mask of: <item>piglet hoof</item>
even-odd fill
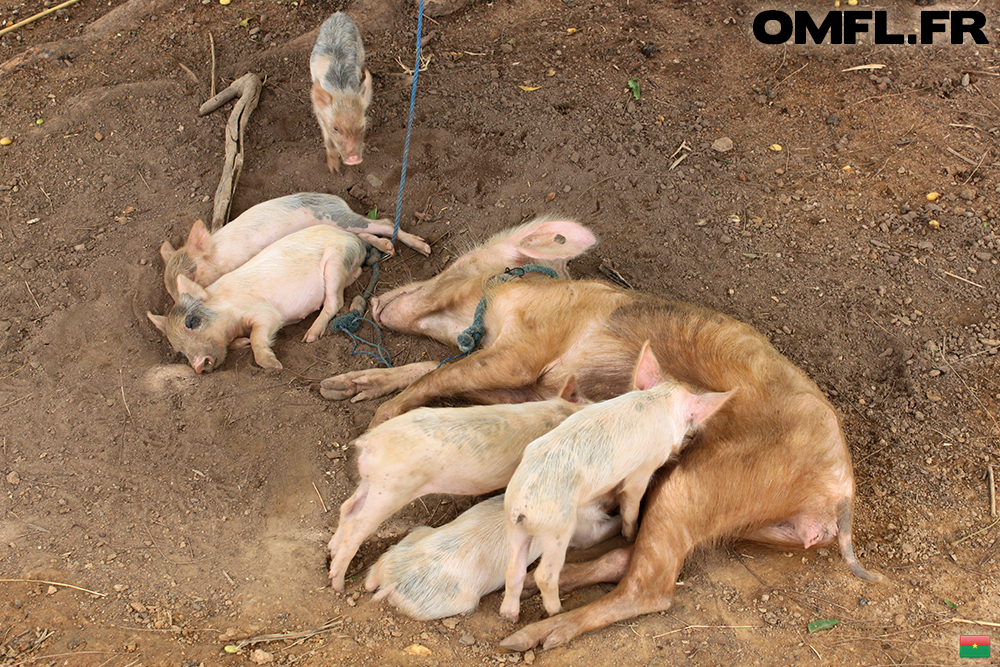
[[[510,600],[505,596],[499,611],[500,616],[508,621],[516,623],[519,618],[519,611],[520,603],[519,599]]]
[[[268,355],[263,354],[255,355],[255,362],[261,367],[267,370],[278,371],[282,370],[283,366],[272,353]]]
[[[328,170],[332,173],[340,174],[340,164],[339,155],[328,150],[327,153],[327,162]]]
[[[319,328],[318,330],[314,330],[311,327],[306,333],[303,338],[303,343],[311,343],[315,342],[322,337],[324,332],[325,328]]]
[[[251,345],[250,339],[247,337],[239,337],[230,342],[229,347],[231,349],[241,349],[247,347]]]
[[[331,582],[331,586],[334,591],[340,592],[344,592],[345,588],[345,580],[343,574],[337,574],[331,571],[329,575]]]

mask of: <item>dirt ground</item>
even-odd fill
[[[258,202],[299,191],[335,192],[358,210],[395,214],[417,25],[415,8],[374,2],[153,0],[115,24],[87,28],[122,2],[86,0],[0,38],[0,135],[14,140],[0,149],[0,663],[6,665],[236,665],[257,663],[321,665],[589,665],[959,665],[959,634],[1000,634],[999,527],[991,515],[987,468],[998,465],[1000,236],[1000,10],[994,2],[963,3],[985,13],[990,45],[762,47],[751,35],[752,18],[766,4],[739,0],[497,0],[424,22],[426,70],[420,73],[402,225],[433,243],[429,259],[405,247],[384,264],[380,291],[435,274],[470,245],[536,214],[559,213],[591,227],[601,243],[570,267],[578,277],[602,279],[610,266],[637,290],[711,307],[754,325],[821,386],[841,413],[856,468],[855,544],[861,562],[891,579],[877,586],[853,578],[834,548],[789,555],[741,544],[702,549],[690,558],[672,610],[589,633],[563,648],[510,655],[496,645],[515,628],[497,615],[500,595],[488,595],[474,615],[418,623],[372,601],[355,575],[343,596],[328,587],[326,545],[357,472],[349,442],[365,428],[378,403],[328,403],[316,390],[320,378],[373,365],[340,334],[301,344],[307,321],[282,331],[275,348],[286,369],[265,373],[241,350],[210,375],[195,376],[144,317],[169,307],[157,248],[165,238],[179,244],[196,218],[210,218],[230,106],[203,118],[196,111],[209,94],[214,50],[220,88],[250,70],[267,79],[246,134],[247,161],[233,203],[233,216]],[[374,85],[366,160],[329,175],[308,95],[308,33],[338,8],[353,13],[363,28]],[[432,495],[391,518],[362,548],[350,571],[358,575],[415,524],[445,524],[474,500]],[[428,340],[383,331],[395,362],[442,358],[449,351]],[[325,628],[300,641],[261,641],[231,655],[222,650],[250,637]],[[9,24],[43,10],[42,0],[6,1],[0,15]],[[913,23],[919,9],[889,0],[895,19]],[[595,588],[568,595],[570,609],[604,594]],[[807,622],[838,618],[836,628],[809,634]],[[545,614],[534,597],[523,615],[529,623]]]

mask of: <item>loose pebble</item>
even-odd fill
[[[769,149],[774,152],[779,152],[783,150],[783,147],[779,144],[776,143],[769,146]]]
[[[0,145],[5,146],[11,145],[13,143],[13,139],[9,137],[4,137],[0,138]]]
[[[717,152],[723,153],[732,150],[734,144],[731,138],[727,137],[721,137],[713,142],[711,148]]]
[[[933,202],[937,200],[940,196],[940,193],[936,192],[929,192],[926,196],[926,200]]]

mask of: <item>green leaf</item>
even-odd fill
[[[958,605],[955,603],[945,598],[943,601],[947,606],[953,609],[957,609]]]
[[[640,89],[639,79],[631,79],[626,83],[631,90],[634,98],[636,100],[640,99],[641,94]]]
[[[378,218],[378,211],[377,206],[367,213],[367,217],[372,220],[377,220]]]
[[[809,622],[808,625],[808,632],[813,633],[818,631],[827,630],[832,628],[839,624],[839,619],[823,619]]]
[[[242,27],[246,27],[248,26],[251,19],[251,17],[247,17],[238,24]]]

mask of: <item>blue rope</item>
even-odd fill
[[[343,331],[351,338],[354,345],[349,355],[364,354],[372,357],[384,364],[388,368],[392,367],[391,355],[382,345],[382,337],[377,324],[373,321],[363,317],[379,279],[381,260],[389,256],[371,247],[367,262],[372,268],[372,276],[367,289],[361,294],[363,302],[360,309],[354,309],[344,315],[334,318],[329,325],[331,329]],[[420,0],[418,11],[418,23],[416,33],[416,60],[411,91],[408,121],[402,162],[400,183],[398,192],[393,233],[390,242],[395,245],[400,227],[403,193],[404,189],[414,113],[418,77],[421,61],[421,41],[424,0]],[[378,342],[374,344],[355,335],[364,321],[372,325],[378,337]],[[376,349],[377,355],[357,348],[361,342]]]
[[[456,342],[461,353],[445,359],[439,364],[438,369],[449,361],[465,357],[478,348],[486,332],[483,320],[488,298],[484,295],[477,306],[472,324],[456,337]],[[487,286],[508,281],[514,278],[521,278],[527,273],[540,273],[556,279],[558,275],[554,269],[542,265],[530,264],[520,267],[507,268],[503,274],[498,274],[488,281]]]

